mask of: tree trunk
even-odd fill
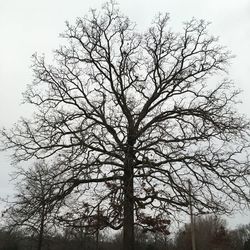
[[[134,250],[134,206],[133,195],[134,191],[133,180],[133,158],[132,147],[127,151],[131,151],[126,155],[124,170],[124,212],[123,233],[123,250]]]
[[[44,230],[45,216],[45,203],[43,199],[42,205],[41,218],[39,231],[38,240],[37,250],[42,250],[43,238],[44,234]]]
[[[44,216],[42,215],[40,227],[39,232],[38,241],[37,250],[41,250],[42,248],[43,239],[44,227]]]

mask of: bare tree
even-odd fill
[[[17,192],[13,200],[13,201],[7,203],[8,208],[4,211],[3,216],[5,220],[7,228],[12,231],[20,230],[25,231],[26,236],[35,236],[37,240],[37,250],[41,250],[42,248],[44,238],[44,234],[50,232],[48,231],[54,227],[54,216],[55,204],[52,202],[48,202],[50,198],[54,195],[55,190],[51,184],[52,183],[51,179],[53,175],[49,173],[50,171],[45,163],[39,162],[41,163],[36,163],[34,168],[32,169],[25,170],[21,168],[15,173],[16,186]]]
[[[56,51],[54,65],[47,65],[43,57],[34,56],[34,80],[25,93],[25,100],[36,107],[36,113],[32,119],[21,119],[11,131],[3,130],[4,149],[14,149],[13,158],[17,162],[35,159],[48,159],[53,161],[53,168],[60,170],[61,181],[55,199],[63,199],[65,206],[60,213],[60,218],[76,224],[84,219],[85,226],[103,228],[107,226],[116,229],[123,227],[124,235],[124,250],[134,250],[134,225],[141,225],[145,230],[167,232],[168,219],[177,212],[188,211],[189,198],[188,179],[192,182],[192,198],[194,209],[199,212],[214,211],[230,211],[230,201],[240,204],[250,200],[247,194],[249,169],[248,152],[247,154],[249,123],[235,108],[239,92],[230,80],[221,79],[232,56],[225,48],[219,45],[215,37],[208,35],[206,22],[193,19],[185,24],[181,33],[174,33],[168,26],[169,15],[159,15],[147,31],[139,33],[130,19],[121,14],[113,2],[105,4],[101,12],[92,10],[89,15],[78,19],[74,25],[67,24],[67,31],[61,36],[69,42]],[[78,213],[70,213],[73,208]]]
[[[240,225],[236,228],[230,232],[230,237],[232,244],[233,247],[231,248],[234,250],[238,249],[241,250],[249,249],[250,237],[250,224],[245,224],[247,225]],[[248,249],[247,247],[248,245]]]
[[[226,221],[219,217],[212,215],[202,217],[197,217],[196,220],[195,230],[196,232],[196,243],[197,249],[204,250],[219,249],[223,250],[224,249],[230,250],[234,248],[232,248],[231,232],[227,228]],[[185,226],[178,231],[175,238],[175,249],[178,250],[178,249],[183,250],[192,248],[191,224],[185,224]]]

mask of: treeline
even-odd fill
[[[227,227],[226,221],[216,216],[197,217],[195,224],[195,234],[196,250],[250,250],[250,223],[245,225],[241,225],[232,230]],[[114,233],[108,231],[96,232],[90,235],[87,232],[80,228],[72,228],[68,227],[64,229],[45,234],[43,241],[42,250],[114,250],[122,250],[122,232]],[[136,237],[135,250],[192,250],[190,224],[186,224],[175,233],[168,235],[144,231],[136,228]],[[6,228],[2,228],[0,232],[0,250],[38,250],[38,235],[34,234],[30,234],[24,230],[7,230]]]

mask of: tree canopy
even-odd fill
[[[62,36],[68,43],[54,52],[54,65],[48,65],[43,57],[34,55],[34,81],[28,87],[24,95],[26,102],[34,105],[36,110],[34,116],[30,119],[23,118],[10,130],[2,130],[4,148],[13,150],[13,159],[18,162],[44,158],[49,164],[57,179],[57,192],[52,199],[65,201],[57,218],[77,226],[85,226],[92,229],[108,227],[115,229],[123,227],[125,250],[133,249],[133,225],[139,225],[147,230],[167,233],[168,220],[181,211],[188,211],[189,199],[188,179],[192,182],[192,204],[199,213],[215,211],[230,211],[232,202],[242,204],[249,200],[249,167],[248,150],[249,121],[236,110],[239,92],[226,77],[227,66],[232,56],[229,51],[218,43],[218,39],[208,34],[206,21],[193,19],[185,23],[181,32],[174,32],[169,27],[169,14],[159,14],[148,29],[142,32],[137,31],[136,26],[130,19],[122,14],[114,3],[106,3],[100,12],[93,10],[87,16],[77,19],[74,25],[67,23],[66,31]]]

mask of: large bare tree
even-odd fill
[[[147,230],[167,232],[168,219],[177,212],[188,211],[189,200],[188,179],[192,182],[192,199],[194,208],[199,212],[216,211],[229,211],[231,202],[242,204],[250,199],[247,194],[249,187],[248,177],[249,171],[248,144],[249,122],[236,110],[238,92],[230,80],[224,79],[231,54],[223,47],[219,45],[217,39],[207,33],[207,22],[192,20],[184,24],[183,30],[177,34],[168,27],[169,15],[158,15],[149,29],[144,32],[137,32],[135,24],[119,12],[117,6],[111,2],[106,4],[100,12],[92,10],[88,16],[78,19],[74,25],[67,24],[67,29],[62,36],[68,41],[55,52],[54,65],[47,65],[43,57],[34,56],[34,81],[24,94],[26,102],[34,105],[36,109],[35,115],[30,119],[22,119],[10,130],[3,130],[4,148],[14,150],[13,159],[19,162],[34,159],[46,159],[53,162],[51,169],[56,168],[61,174],[56,199],[63,199],[65,206],[58,217],[63,220],[77,224],[100,229],[107,226],[116,229],[123,227],[124,235],[124,250],[134,250],[134,225],[138,224]]]

